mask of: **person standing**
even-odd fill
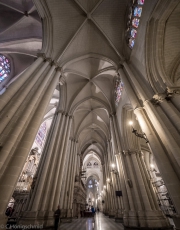
[[[61,213],[61,211],[59,205],[58,205],[57,209],[54,213],[54,224],[55,230],[58,230],[59,221]]]

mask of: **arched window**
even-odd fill
[[[4,81],[9,75],[11,71],[11,69],[10,62],[8,58],[1,54],[0,55],[0,83]]]
[[[140,23],[140,19],[142,15],[143,7],[145,0],[133,0],[129,8],[129,12],[127,20],[126,36],[127,42],[130,48],[132,49],[134,46],[136,37],[138,32],[137,29],[138,28]]]
[[[39,129],[35,139],[37,144],[39,144],[40,146],[44,146],[43,145],[45,138],[47,129],[46,126],[46,122],[43,122]]]
[[[123,88],[123,84],[121,80],[119,79],[117,79],[115,83],[115,102],[116,106],[117,106],[120,100]]]
[[[92,166],[91,162],[88,162],[87,167],[91,167]]]

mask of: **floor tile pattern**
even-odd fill
[[[95,215],[95,224],[94,221],[92,218],[87,218],[73,219],[73,222],[71,223],[61,223],[59,227],[59,230],[124,230],[124,228],[122,224],[118,223],[116,223],[114,219],[111,219],[104,215],[105,214],[99,213]]]

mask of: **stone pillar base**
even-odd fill
[[[128,216],[127,217],[123,217],[124,221],[124,226],[125,228],[140,229],[172,229],[172,227],[169,223],[165,216],[163,215],[161,211],[138,211],[137,214],[133,211],[130,211]]]
[[[73,218],[73,209],[68,209],[67,212],[67,218]]]
[[[115,222],[123,223],[123,217],[122,210],[118,209],[115,216]]]
[[[115,222],[119,223],[123,223],[123,218],[115,217]]]
[[[110,210],[109,214],[109,218],[115,218],[116,210]]]
[[[27,225],[31,224],[32,225],[42,225],[44,229],[44,227],[49,227],[54,226],[54,212],[52,211],[43,211],[35,212],[25,211],[27,212],[23,212],[23,213],[19,220],[18,224]]]

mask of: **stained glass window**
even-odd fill
[[[142,14],[142,10],[145,0],[132,0],[131,6],[129,8],[129,12],[128,16],[126,32],[125,37],[126,35],[126,40],[128,44],[131,49],[134,47],[136,35],[137,35],[137,29],[139,26],[140,22],[140,18]],[[132,14],[132,10],[133,12],[133,17]]]
[[[93,166],[92,165],[90,161],[87,165],[89,167]]]
[[[134,16],[139,17],[141,17],[142,11],[142,7],[135,7],[134,10]]]
[[[143,5],[145,0],[138,0],[138,4],[141,5]]]
[[[131,37],[135,38],[137,34],[137,30],[133,29],[131,29]]]
[[[45,139],[47,129],[46,131],[46,122],[44,122],[40,127],[36,136],[36,139],[35,139],[37,143],[41,146],[42,146]]]
[[[140,20],[141,19],[135,18],[132,20],[132,25],[136,28],[138,28]]]
[[[9,59],[4,56],[5,55],[0,54],[0,83],[4,81],[9,75],[11,71],[11,68]]]
[[[129,39],[129,44],[130,48],[133,48],[135,43],[135,40],[132,38]]]
[[[116,79],[115,86],[115,104],[118,105],[119,101],[120,100],[123,88],[123,84],[121,80],[119,78],[117,81]]]

